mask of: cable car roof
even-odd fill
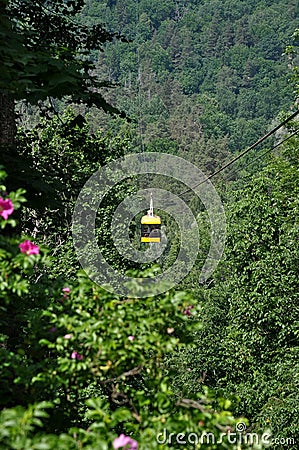
[[[159,216],[155,216],[155,215],[152,216],[148,215],[144,215],[141,220],[141,224],[161,224],[161,220]]]

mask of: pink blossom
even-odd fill
[[[71,339],[72,338],[72,334],[66,334],[65,336],[64,334],[64,339]]]
[[[189,305],[184,311],[183,313],[188,316],[192,315],[191,314],[191,310],[193,307],[193,305]]]
[[[35,254],[35,255],[39,254],[39,247],[33,243],[29,240],[27,240],[20,244],[19,243],[19,247],[22,253],[24,253],[28,255]]]
[[[62,288],[62,292],[66,293],[64,294],[69,294],[71,290],[70,289],[69,287],[64,287],[66,288]]]
[[[73,351],[71,355],[72,360],[73,359],[82,360],[83,358],[83,356],[76,351]]]
[[[137,441],[134,440],[128,436],[126,436],[123,434],[120,435],[120,436],[113,441],[113,447],[115,450],[120,448],[124,448],[127,450],[138,450],[138,445]]]
[[[128,340],[133,341],[135,338],[135,336],[131,335],[129,337],[128,335]]]
[[[13,214],[14,208],[12,201],[8,198],[9,199],[3,199],[1,196],[0,198],[0,215],[3,219],[7,220],[9,215]]]
[[[62,288],[63,296],[64,298],[68,298],[69,295],[71,290],[70,289],[69,287],[64,287],[66,288]]]

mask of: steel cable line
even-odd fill
[[[177,195],[179,197],[189,192],[193,191],[193,189],[201,185],[209,180],[221,172],[241,158],[250,151],[256,147],[265,140],[273,134],[287,123],[293,119],[299,114],[299,110],[298,110],[283,121],[278,125],[263,136],[257,141],[242,152],[223,166],[201,181],[190,188],[189,188]],[[298,132],[298,130],[287,138],[282,141],[278,144],[277,144],[268,151],[263,154],[265,154],[277,147]]]
[[[140,142],[144,163],[146,167],[147,163],[145,156],[145,148],[143,136],[142,122],[141,103],[141,89],[142,79],[140,63],[140,57],[139,44],[140,40],[139,27],[139,19],[140,15],[139,6],[139,0],[136,0],[136,15],[135,19],[136,23],[135,38],[136,46],[137,80],[136,78],[137,88],[137,119],[138,131],[140,139]],[[149,173],[146,171],[147,186],[149,187],[150,183],[149,177]]]
[[[140,61],[140,55],[139,42],[141,42],[139,30],[139,19],[140,15],[139,6],[139,0],[136,0],[136,28],[135,35],[137,67],[137,77],[136,81],[137,85],[137,113],[138,131],[140,139],[141,148],[142,152],[142,158],[144,163],[146,178],[146,183],[147,189],[150,188],[150,180],[148,168],[148,162],[146,158],[142,124],[142,106],[141,102],[142,86],[142,73]],[[154,215],[153,206],[153,195],[150,191],[150,197],[149,202],[150,206],[146,216],[143,216],[141,220],[141,242],[149,242],[152,249],[154,249],[154,245],[158,242],[160,243],[160,236],[156,235],[152,236],[153,231],[151,231],[148,236],[144,230],[145,226],[155,230],[160,227],[161,222],[159,217]]]
[[[245,165],[245,167],[234,169],[233,173],[236,173],[240,171],[249,166],[259,159],[263,157],[267,154],[274,150],[281,145],[297,134],[299,133],[299,128],[297,128],[294,132],[282,140],[280,141],[269,149],[264,152],[260,155],[259,155],[251,161]]]

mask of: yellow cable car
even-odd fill
[[[159,216],[154,215],[153,210],[153,204],[152,193],[151,195],[150,208],[147,215],[143,216],[141,220],[141,243],[161,243],[161,220]]]

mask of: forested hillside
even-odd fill
[[[299,7],[296,1],[275,0],[270,2],[264,1],[218,0],[210,1],[201,0],[185,1],[164,0],[158,3],[145,0],[126,0],[106,2],[88,1],[85,10],[85,20],[92,23],[100,17],[112,31],[118,32],[132,40],[129,44],[119,42],[108,44],[105,53],[93,55],[99,66],[99,72],[106,75],[110,81],[120,83],[121,88],[115,91],[116,103],[134,117],[139,116],[142,121],[142,130],[148,150],[197,153],[204,159],[210,151],[221,160],[224,156],[220,150],[233,151],[240,150],[252,143],[267,130],[282,110],[288,109],[292,102],[293,90],[288,80],[290,76],[290,62],[284,52],[297,26]]]
[[[299,57],[298,2],[294,0],[162,0],[158,2],[147,0],[52,0],[32,2],[25,0],[0,0],[0,14],[0,450],[137,450],[190,449],[223,450],[298,449],[299,329],[299,261],[298,238],[299,182],[298,135]],[[140,220],[149,208],[152,191],[156,224],[162,222],[158,243],[140,243]],[[239,153],[270,130],[269,138],[244,154]],[[229,168],[214,173],[230,161]]]

